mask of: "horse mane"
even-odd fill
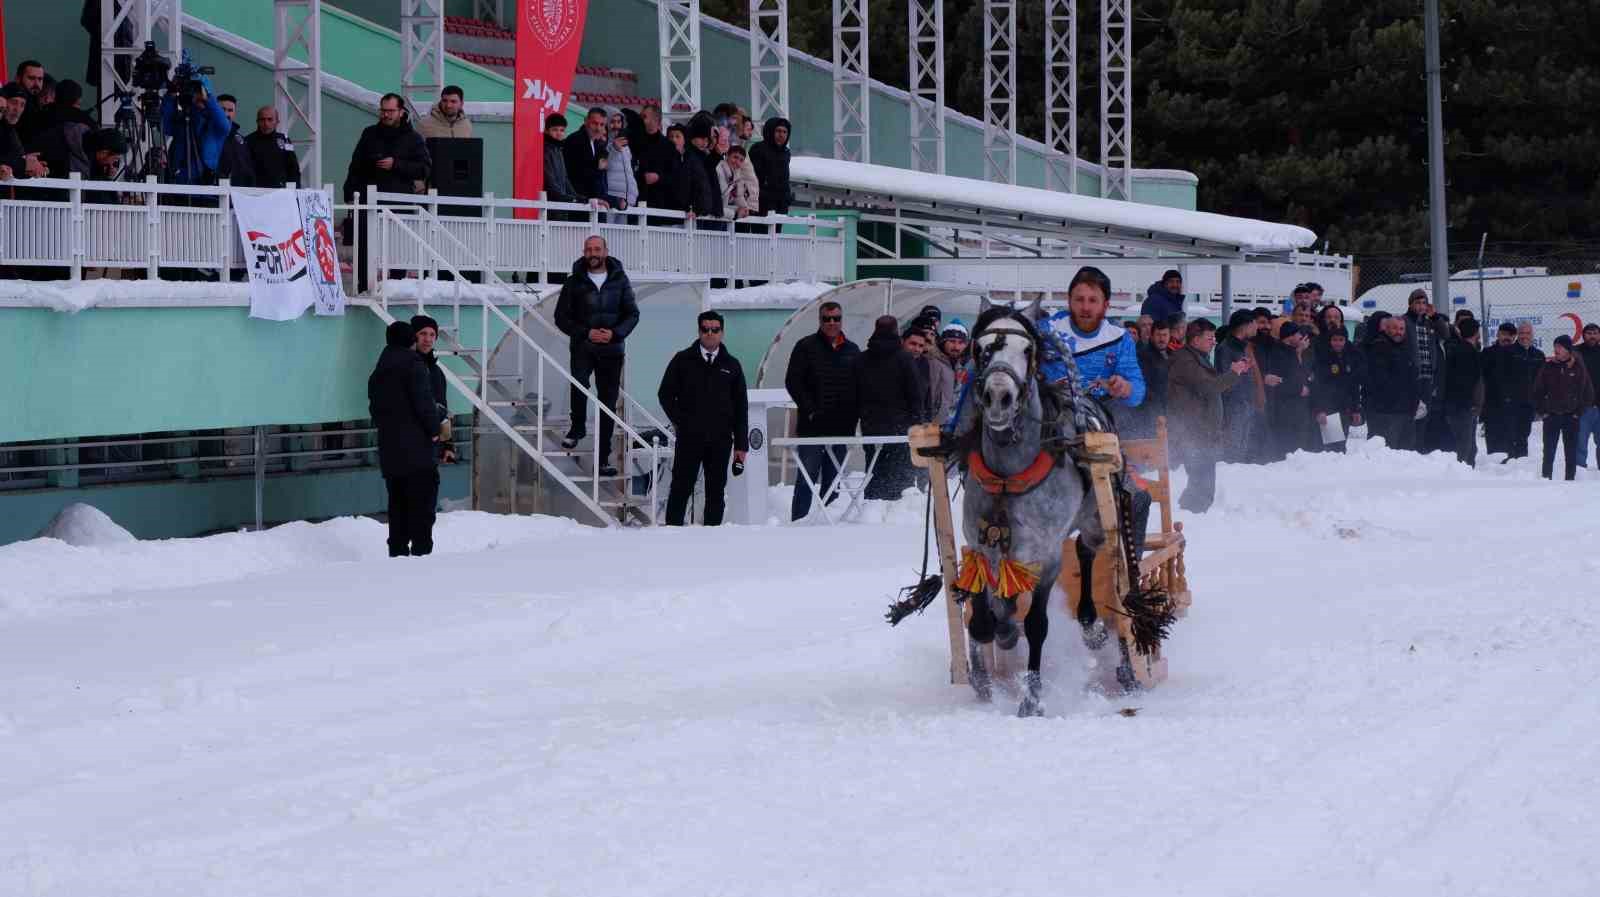
[[[1020,323],[1036,346],[1042,345],[1037,325],[1018,309],[1005,305],[994,305],[981,312],[973,328],[970,340],[974,343],[996,321],[1003,319],[1010,319]]]

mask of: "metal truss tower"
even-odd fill
[[[662,114],[669,120],[688,115],[701,109],[700,22],[700,0],[658,0],[658,34],[661,56]]]
[[[1045,0],[1044,76],[1046,115],[1046,188],[1069,193],[1076,192],[1075,170],[1078,154],[1076,125],[1078,105],[1076,73],[1077,51],[1077,0]]]
[[[910,143],[913,170],[941,174],[946,173],[945,154],[944,21],[942,0],[908,0],[908,18],[910,58]]]
[[[400,93],[412,107],[414,120],[432,107],[444,85],[444,0],[402,0],[401,32],[402,40],[402,72]]]
[[[157,26],[165,38],[165,46],[157,45],[175,66],[181,61],[182,41],[182,0],[99,0],[101,11],[101,74],[100,97],[102,101],[114,91],[131,92],[131,84],[118,75],[118,60],[131,60],[143,52],[145,42],[154,40]],[[130,25],[133,35],[131,43],[118,44],[117,34],[124,24]]]
[[[504,14],[504,0],[474,0],[473,7],[473,17],[480,21],[489,21],[502,28],[509,27]]]
[[[789,86],[788,63],[789,47],[787,21],[788,0],[749,0],[752,116],[758,125],[773,117],[788,117],[789,101]]]
[[[321,186],[321,139],[322,78],[320,48],[320,16],[321,0],[274,0],[275,30],[274,59],[274,104],[279,120],[279,130],[293,141],[300,163],[302,187],[317,188]]]
[[[1100,159],[1102,167],[1101,197],[1123,200],[1131,200],[1132,128],[1131,0],[1101,0]]]
[[[984,0],[983,9],[984,83],[984,158],[985,179],[1014,185],[1016,177],[1016,0]]]
[[[832,44],[834,157],[838,159],[870,163],[870,106],[868,0],[832,0],[833,40]]]

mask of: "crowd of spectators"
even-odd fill
[[[1509,460],[1527,456],[1531,429],[1537,420],[1543,427],[1542,474],[1551,478],[1557,446],[1563,447],[1565,478],[1574,479],[1576,467],[1588,465],[1588,443],[1600,435],[1600,325],[1587,325],[1577,346],[1569,336],[1556,337],[1548,356],[1535,346],[1532,325],[1503,323],[1487,348],[1480,322],[1465,308],[1452,318],[1437,312],[1422,289],[1411,293],[1405,315],[1375,312],[1351,329],[1340,306],[1321,302],[1321,288],[1312,283],[1297,287],[1279,315],[1267,307],[1236,310],[1220,328],[1205,320],[1186,321],[1182,313],[1180,276],[1171,271],[1150,290],[1140,318],[1125,322],[1139,337],[1139,363],[1149,389],[1146,402],[1118,424],[1133,436],[1150,436],[1157,416],[1168,417],[1176,456],[1242,463],[1268,463],[1298,451],[1343,451],[1350,428],[1362,426],[1392,448],[1420,452],[1450,451],[1463,463],[1475,465],[1480,425],[1488,451]]]
[[[609,112],[601,107],[591,108],[575,131],[565,116],[557,113],[545,118],[544,189],[548,200],[584,204],[620,213],[639,206],[681,212],[689,223],[700,219],[737,220],[772,213],[787,214],[793,199],[790,183],[790,121],[775,117],[764,124],[760,141],[755,139],[755,123],[744,110],[726,103],[710,111],[699,111],[680,123],[666,124],[658,106]]]

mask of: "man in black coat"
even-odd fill
[[[390,557],[430,554],[433,546],[432,534],[439,484],[435,443],[440,434],[441,418],[425,363],[413,347],[415,336],[410,324],[396,320],[386,330],[386,345],[368,382],[369,414],[377,430],[380,469],[388,491],[388,544]]]
[[[792,199],[790,172],[791,152],[789,144],[792,128],[788,119],[775,117],[768,120],[763,127],[763,139],[749,150],[749,159],[756,172],[759,183],[759,214],[764,215],[772,213],[785,214],[789,212]]]
[[[901,342],[897,320],[891,314],[878,317],[867,350],[856,359],[857,403],[863,436],[903,436],[911,426],[920,422],[926,404],[927,388],[917,371],[914,358]],[[873,473],[863,494],[866,499],[896,500],[913,480],[908,447],[902,444],[869,446],[866,451],[868,469]]]
[[[601,200],[605,196],[604,177],[604,166],[608,157],[606,127],[607,116],[604,109],[596,107],[589,110],[581,127],[574,133],[567,136],[563,143],[563,153],[568,177],[580,201]]]
[[[1500,325],[1497,344],[1484,352],[1483,374],[1486,390],[1486,442],[1489,453],[1505,453],[1508,459],[1526,457],[1528,453],[1528,441],[1534,417],[1533,383],[1545,359],[1544,353],[1532,345],[1533,334],[1531,325],[1526,323],[1514,326],[1507,322]]]
[[[582,257],[574,263],[572,273],[562,287],[554,314],[556,327],[569,337],[571,376],[586,387],[592,375],[600,402],[613,411],[617,408],[625,357],[624,341],[638,322],[639,312],[629,279],[620,262],[609,256],[606,241],[597,235],[586,238]],[[585,389],[573,385],[570,391],[571,423],[561,446],[571,451],[586,435],[588,404]],[[603,412],[599,412],[599,476],[617,476],[617,469],[609,463],[615,420]]]
[[[844,336],[842,306],[830,300],[819,307],[819,331],[798,341],[791,353],[784,381],[787,391],[797,406],[796,435],[800,437],[851,436],[855,435],[858,417],[855,360],[860,353],[859,347]],[[845,459],[847,446],[803,446],[798,450],[801,464],[821,495],[827,495]],[[813,495],[802,479],[796,484],[791,507],[791,520],[801,520],[809,514]]]
[[[291,183],[301,185],[301,172],[294,145],[287,136],[278,131],[278,115],[273,106],[263,106],[256,113],[256,130],[244,139],[255,170],[256,186],[263,188],[281,188]]]
[[[1421,397],[1416,369],[1415,353],[1407,341],[1407,328],[1403,318],[1390,317],[1383,320],[1381,333],[1369,352],[1366,403],[1371,436],[1384,438],[1388,448],[1410,450],[1415,448],[1416,418]]]
[[[688,144],[686,129],[674,124],[668,131],[670,146],[663,169],[664,173],[662,182],[666,187],[659,191],[660,207],[688,213],[690,217],[715,217],[723,213],[718,198],[718,191],[707,178],[704,155]]]
[[[730,451],[741,470],[749,450],[747,386],[741,364],[722,346],[724,322],[720,314],[707,310],[698,317],[699,338],[671,359],[658,390],[658,401],[674,427],[676,443],[666,516],[667,525],[682,526],[695,483],[703,468],[705,480],[704,524],[717,527],[723,520]]]
[[[1478,321],[1464,317],[1457,326],[1457,333],[1444,343],[1445,370],[1442,409],[1458,461],[1470,466],[1474,466],[1477,452],[1477,421],[1485,400],[1485,389],[1482,376],[1483,355],[1480,349],[1481,333]]]
[[[1342,432],[1348,435],[1349,427],[1362,425],[1363,393],[1366,365],[1361,353],[1350,344],[1344,329],[1334,329],[1319,339],[1311,385],[1311,409],[1319,433],[1330,415],[1338,414]],[[1325,446],[1328,451],[1345,451],[1347,439]]]
[[[1574,348],[1574,352],[1581,360],[1590,376],[1596,397],[1600,397],[1600,324],[1586,323],[1581,332],[1582,342]],[[1600,398],[1596,404],[1588,408],[1580,415],[1577,457],[1577,463],[1587,468],[1590,443],[1600,437]]]
[[[388,93],[380,99],[379,122],[364,129],[352,154],[342,190],[344,201],[351,202],[357,192],[366,194],[370,185],[380,193],[416,193],[416,182],[427,182],[431,169],[431,161],[423,138],[416,132],[407,119],[402,99],[398,94]],[[366,231],[366,224],[372,213],[355,216],[361,227],[358,253],[357,290],[363,294],[368,290],[367,261],[371,241]]]
[[[450,438],[450,414],[448,406],[448,388],[446,379],[435,350],[439,329],[436,319],[423,313],[412,317],[409,323],[415,334],[415,348],[428,370],[431,390],[442,419],[441,438],[438,451],[442,463],[455,463],[456,457]]]
[[[652,104],[645,107],[641,112],[639,132],[631,137],[641,201],[654,208],[662,205],[661,198],[666,190],[665,175],[672,147],[668,138],[662,130],[661,108]]]

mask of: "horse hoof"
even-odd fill
[[[1023,685],[1023,699],[1018,709],[1018,718],[1025,718],[1043,716],[1043,708],[1041,699],[1042,681],[1039,672],[1030,671],[1025,674]]]
[[[1135,674],[1132,667],[1128,662],[1124,661],[1116,668],[1116,679],[1126,695],[1141,691],[1142,687]]]
[[[991,703],[993,696],[992,684],[986,679],[981,681],[975,678],[970,683],[975,693],[976,700],[980,703]]]
[[[1097,620],[1093,623],[1082,627],[1082,636],[1085,646],[1092,651],[1098,651],[1106,644],[1109,638],[1109,633],[1102,620]]]

